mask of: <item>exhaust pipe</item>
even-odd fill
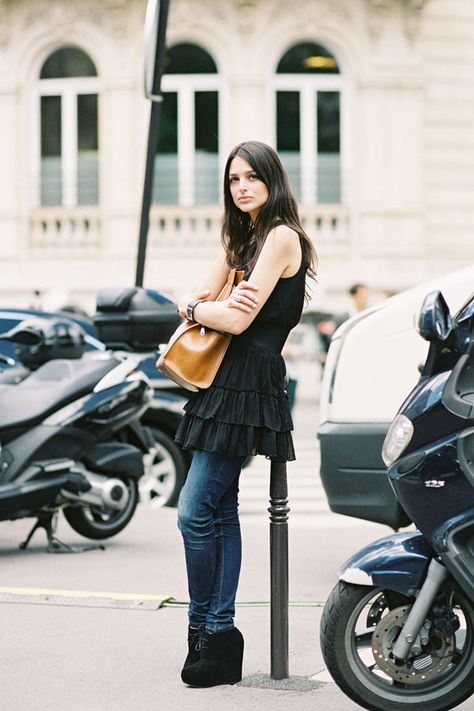
[[[73,471],[81,473],[90,484],[91,488],[86,492],[78,494],[62,489],[61,494],[67,500],[90,505],[101,508],[107,508],[117,510],[121,510],[127,505],[130,495],[127,487],[124,482],[117,478],[102,476],[89,471],[83,467],[77,464]]]

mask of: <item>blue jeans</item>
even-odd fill
[[[184,543],[190,601],[189,610],[189,623],[193,625],[203,625],[208,632],[224,631],[233,627],[235,611],[235,600],[241,565],[241,538],[238,511],[238,483],[244,457],[196,450],[184,487],[181,492],[178,505],[178,524]]]

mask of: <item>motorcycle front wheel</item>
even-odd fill
[[[82,505],[67,506],[64,510],[64,515],[70,526],[78,533],[88,538],[96,540],[100,540],[113,537],[125,528],[133,516],[139,500],[137,483],[132,480],[125,480],[129,495],[127,502],[123,509],[118,510]]]
[[[384,589],[349,584],[341,581],[333,590],[325,606],[321,623],[321,647],[327,668],[339,688],[356,703],[372,711],[446,711],[456,706],[474,692],[474,606],[451,581],[444,589],[446,603],[443,622],[438,621],[439,615],[434,606],[428,615],[426,625],[428,640],[418,655],[414,655],[403,663],[390,657],[390,650],[403,625],[413,600]],[[442,627],[443,623],[448,625],[448,630]]]

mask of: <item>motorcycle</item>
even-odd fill
[[[418,383],[401,407],[384,441],[383,456],[391,485],[404,510],[417,528],[385,537],[363,548],[345,563],[339,573],[339,581],[328,598],[323,612],[320,634],[322,651],[328,670],[341,690],[362,707],[376,711],[444,711],[455,707],[474,692],[474,295],[453,318],[440,292],[433,292],[425,298],[418,322],[419,334],[430,342],[429,352]]]
[[[48,551],[55,552],[85,550],[63,544],[54,535],[58,512],[62,510],[70,526],[83,536],[100,540],[117,534],[130,522],[138,502],[138,483],[144,472],[144,451],[151,451],[153,441],[150,431],[138,422],[153,398],[153,390],[146,376],[137,370],[141,355],[107,351],[88,358],[48,360],[19,384],[0,386],[0,440],[2,444],[0,483],[0,521],[36,516],[37,521],[21,547],[26,548],[37,528],[45,528],[48,540]],[[22,323],[3,336],[22,347],[31,346],[40,342],[43,333],[32,325]],[[131,290],[130,300],[151,302],[151,309],[156,305],[145,290]],[[137,312],[137,328],[144,329]],[[160,338],[154,323],[154,339]],[[134,331],[126,335],[131,340],[136,335]]]
[[[142,424],[150,430],[153,438],[153,447],[144,452],[145,475],[139,479],[140,502],[152,508],[159,508],[163,506],[175,506],[186,477],[191,458],[188,452],[180,449],[174,442],[174,434],[182,417],[185,400],[176,390],[166,391],[166,385],[154,366],[157,357],[155,353],[141,353],[139,369],[145,373],[154,389],[154,397],[141,419]],[[99,351],[105,351],[106,347],[97,337],[93,324],[81,320],[73,320],[67,315],[24,311],[9,312],[0,310],[0,327],[12,328],[23,320],[43,333],[40,343],[28,346],[0,340],[0,354],[9,355],[8,367],[0,368],[0,384],[19,383],[47,361],[60,358],[68,360],[91,357]],[[122,349],[127,345],[122,343]]]

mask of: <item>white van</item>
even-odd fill
[[[395,529],[410,523],[392,493],[381,457],[382,444],[389,426],[400,406],[419,378],[419,367],[426,358],[428,343],[421,338],[415,329],[416,319],[424,297],[432,290],[441,290],[453,315],[474,292],[474,265],[400,293],[377,306],[361,313],[342,324],[333,336],[326,361],[321,391],[320,406],[321,423],[318,432],[321,449],[321,477],[331,509],[335,512],[387,524]]]

